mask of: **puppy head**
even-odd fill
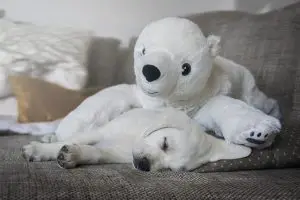
[[[173,111],[173,115],[164,115],[164,123],[152,128],[135,141],[133,149],[133,164],[136,169],[144,171],[153,171],[165,169],[170,169],[173,171],[185,170],[187,171],[192,170],[206,163],[224,159],[233,159],[242,158],[248,156],[251,152],[250,148],[233,144],[227,144],[224,140],[218,139],[205,133],[201,127],[194,121],[190,119],[184,114],[181,112],[176,112],[177,116]]]

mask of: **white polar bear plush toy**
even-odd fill
[[[251,73],[244,67],[222,57],[218,56],[220,38],[212,35],[206,38],[196,24],[189,20],[177,17],[168,17],[151,23],[144,28],[139,36],[134,49],[134,69],[136,77],[136,84],[132,85],[124,84],[113,86],[103,90],[85,100],[81,105],[62,120],[56,132],[58,140],[64,140],[75,134],[84,134],[107,123],[123,113],[135,108],[142,108],[155,110],[167,107],[172,107],[182,111],[195,120],[207,130],[213,131],[230,143],[240,144],[255,148],[264,148],[270,146],[281,128],[279,107],[276,101],[268,97],[258,89]]]

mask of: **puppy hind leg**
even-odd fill
[[[91,145],[98,143],[102,138],[101,133],[98,131],[94,131],[89,134],[84,134],[84,131],[82,134],[78,134],[69,139],[64,141],[60,141],[56,142],[57,141],[57,137],[53,134],[49,134],[41,138],[41,142],[31,142],[30,144],[26,145],[22,148],[23,154],[23,155],[27,160],[32,161],[39,161],[56,160],[58,152],[59,152],[62,146],[67,145],[75,144],[86,145],[88,144]]]
[[[105,150],[99,148],[95,146],[87,145],[79,145],[75,144],[73,145],[64,145],[60,150],[57,157],[57,161],[59,165],[60,166],[67,169],[74,168],[79,165],[103,164],[110,163],[126,163],[131,162],[131,159],[129,158],[124,157],[113,151]]]

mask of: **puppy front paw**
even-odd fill
[[[48,159],[40,153],[40,150],[42,143],[34,141],[31,142],[31,143],[22,147],[22,155],[26,160],[31,162],[36,161],[43,161]]]
[[[64,145],[60,150],[57,157],[57,162],[60,167],[67,169],[74,168],[77,166],[79,159],[80,154],[80,150],[78,146],[76,145]]]

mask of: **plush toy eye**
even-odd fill
[[[146,49],[144,47],[142,50],[142,55],[145,55],[146,51]]]
[[[191,71],[191,67],[189,63],[184,63],[182,66],[182,74],[183,76],[187,76]]]
[[[168,147],[167,138],[165,137],[164,136],[164,140],[162,145],[161,148],[163,151],[167,151]]]

